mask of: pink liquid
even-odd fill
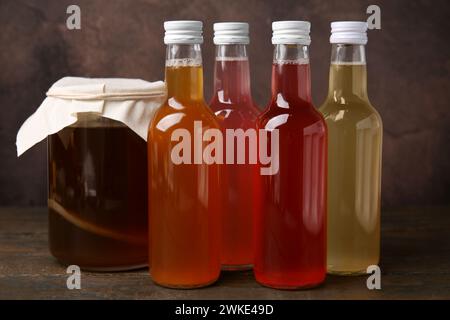
[[[271,176],[261,176],[260,201],[256,210],[256,241],[254,270],[257,281],[269,287],[290,289],[314,286],[324,281],[326,268],[326,164],[326,126],[321,114],[312,106],[310,91],[310,70],[308,64],[274,64],[272,72],[272,99],[269,106],[259,119],[258,126],[267,130],[279,129],[279,173]]]
[[[234,164],[229,164],[222,166],[224,181],[221,187],[223,213],[222,222],[222,247],[221,262],[224,269],[247,269],[253,265],[253,217],[252,212],[254,205],[254,174],[256,170],[256,164],[249,164],[248,146],[246,149],[246,164],[236,164],[237,147],[235,142],[235,155]],[[215,112],[220,126],[224,134],[226,129],[255,129],[257,116],[259,112],[252,99],[250,90],[249,67],[248,59],[244,58],[227,59],[216,61],[215,70],[215,92],[210,105],[211,109]],[[226,144],[224,140],[225,149]]]

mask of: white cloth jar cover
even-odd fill
[[[48,136],[57,132],[64,128],[77,122],[78,114],[88,112],[97,114],[123,123],[146,141],[148,126],[156,111],[164,101],[166,96],[165,84],[161,81],[149,82],[138,79],[104,78],[91,78],[65,77],[54,83],[47,93],[47,97],[36,111],[23,123],[17,135],[16,143],[18,156]]]

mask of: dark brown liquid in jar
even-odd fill
[[[147,265],[148,256],[147,187],[147,165],[146,142],[126,126],[117,121],[86,114],[76,124],[65,128],[48,138],[49,178],[49,239],[50,251],[57,259],[66,264],[75,264],[85,269],[96,270],[125,270]]]

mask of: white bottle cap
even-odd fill
[[[164,44],[199,44],[203,43],[203,39],[202,32],[203,24],[201,21],[180,20],[176,21],[168,21],[164,22],[165,35],[164,40]]]
[[[272,23],[273,36],[272,39],[272,44],[293,44],[310,45],[311,41],[310,34],[309,36],[311,23],[310,22],[304,21],[277,21]]]
[[[367,29],[368,27],[367,22],[355,21],[340,21],[336,22],[331,22],[331,30],[330,43],[351,44],[358,44],[365,45],[367,42]]]
[[[221,44],[249,44],[250,40],[249,39],[249,24],[241,22],[224,22],[220,23],[214,23],[214,44],[218,45]]]

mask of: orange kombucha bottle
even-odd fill
[[[154,282],[163,286],[175,288],[194,288],[208,285],[216,281],[220,273],[220,194],[219,189],[220,173],[218,164],[208,164],[203,161],[198,161],[198,147],[195,140],[196,135],[211,128],[220,129],[213,115],[203,99],[203,76],[200,44],[202,43],[202,23],[198,21],[170,21],[163,24],[166,31],[165,40],[167,51],[165,75],[168,95],[167,100],[157,112],[149,128],[148,145],[149,182],[150,272]],[[183,160],[182,164],[174,156],[174,149],[181,141],[181,135],[191,147],[178,154]],[[206,144],[201,140],[202,151]]]

